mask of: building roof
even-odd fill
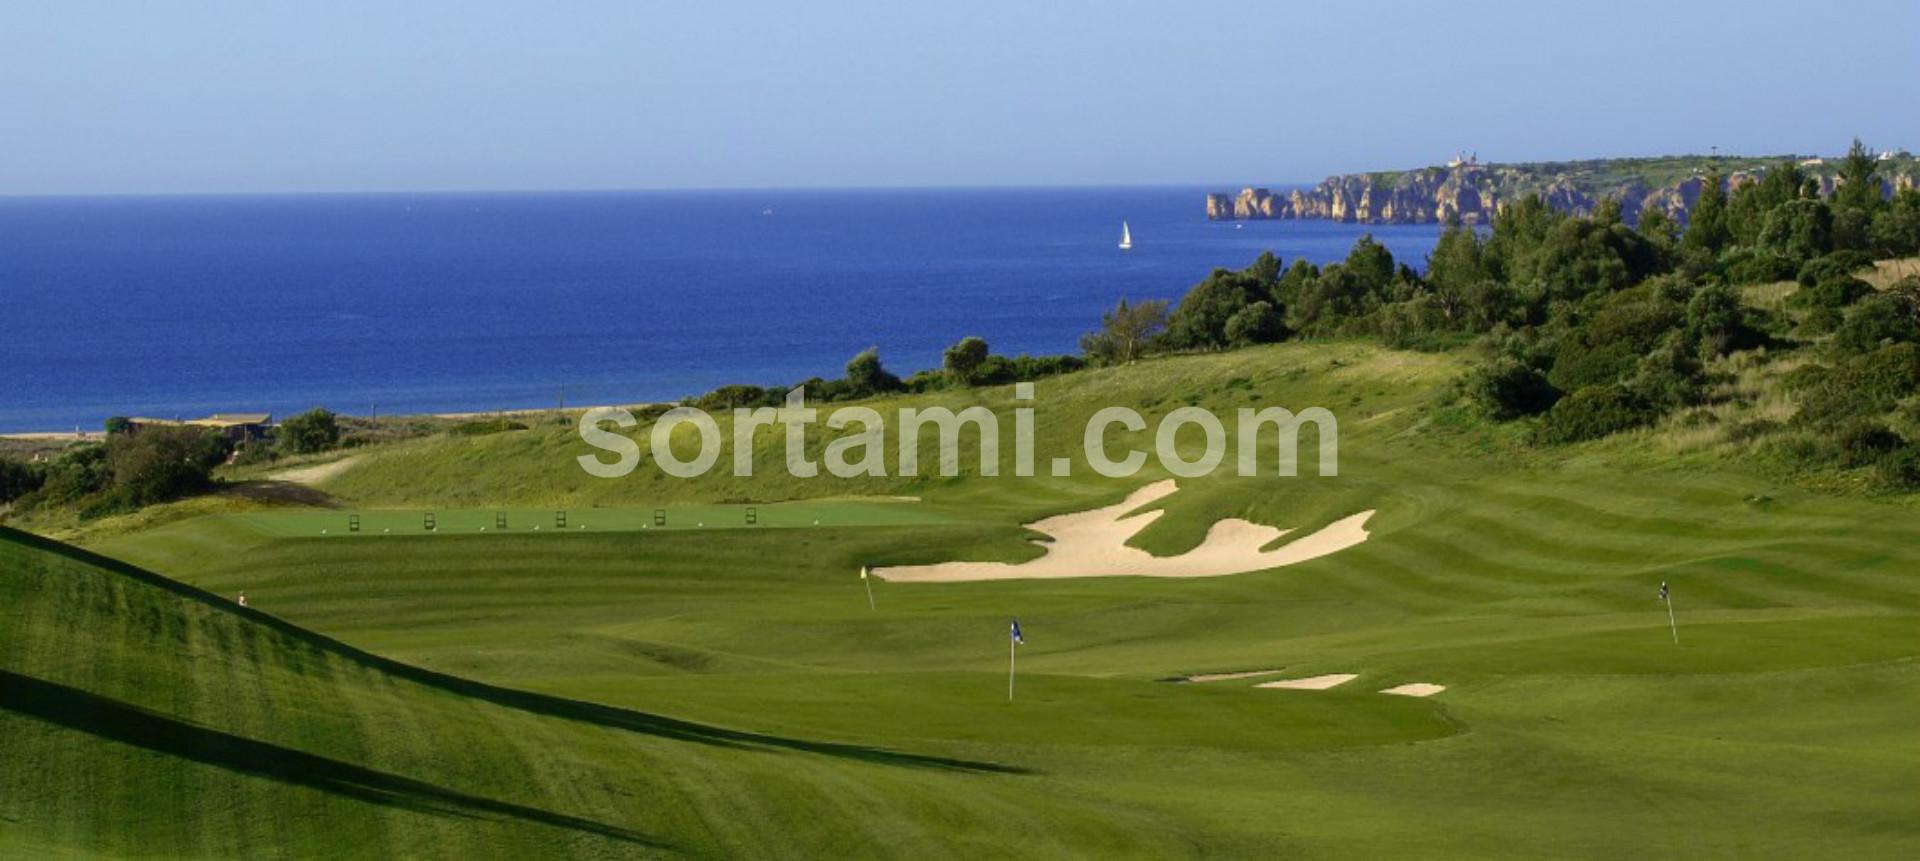
[[[264,425],[271,421],[271,413],[216,413],[206,418],[194,420],[188,424],[212,427],[229,427],[245,425]]]

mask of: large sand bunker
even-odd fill
[[[1157,557],[1125,543],[1164,513],[1160,509],[1126,517],[1128,513],[1177,491],[1176,481],[1169,479],[1144,486],[1116,505],[1043,519],[1027,527],[1050,536],[1050,541],[1036,541],[1047,552],[1039,558],[1018,564],[995,562],[952,562],[929,565],[873,568],[874,575],[892,582],[955,582],[1007,579],[1094,577],[1102,576],[1207,577],[1245,573],[1300,563],[1358,545],[1369,536],[1363,526],[1375,511],[1369,510],[1352,515],[1269,551],[1262,548],[1290,532],[1236,518],[1221,519],[1211,527],[1201,545],[1179,556]]]

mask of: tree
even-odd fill
[[[1656,205],[1649,204],[1642,210],[1636,228],[1637,232],[1651,244],[1664,253],[1671,253],[1677,248],[1679,232],[1679,227],[1665,209]]]
[[[160,426],[143,429],[139,432],[111,437],[106,444],[107,465],[112,477],[112,489],[119,503],[135,507],[176,499],[209,486],[211,470],[223,460],[228,450],[226,441],[219,435],[201,428],[186,426]]]
[[[1756,245],[1768,214],[1780,205],[1797,198],[1806,176],[1795,162],[1786,161],[1766,172],[1759,181],[1743,185],[1733,195],[1728,206],[1727,223],[1732,244],[1750,246]]]
[[[104,423],[104,430],[109,435],[115,435],[130,432],[133,428],[133,422],[126,416],[113,416],[106,419]]]
[[[1227,342],[1235,346],[1277,342],[1285,337],[1285,328],[1281,315],[1268,301],[1259,300],[1238,310],[1225,322],[1223,334]]]
[[[978,371],[989,355],[989,345],[982,338],[969,336],[963,339],[946,350],[943,355],[943,369],[957,382],[971,386],[977,378]]]
[[[1152,339],[1165,329],[1168,317],[1168,303],[1164,300],[1151,300],[1130,305],[1123,297],[1114,309],[1102,314],[1102,327],[1081,337],[1081,348],[1091,361],[1104,364],[1117,364],[1130,362],[1143,355]]]
[[[1838,170],[1839,183],[1832,196],[1834,248],[1865,249],[1870,246],[1873,217],[1882,205],[1882,189],[1877,173],[1877,158],[1857,137],[1852,143]]]
[[[1214,349],[1226,346],[1231,340],[1226,333],[1226,326],[1230,318],[1266,293],[1251,276],[1217,268],[1209,277],[1189,290],[1169,316],[1164,339],[1169,346],[1176,349]]]
[[[1717,167],[1712,167],[1702,179],[1699,196],[1690,213],[1689,225],[1682,239],[1682,248],[1717,254],[1726,244],[1729,236],[1726,221],[1727,202],[1724,186],[1724,180]]]
[[[1888,256],[1904,256],[1920,253],[1920,189],[1908,188],[1901,190],[1875,214],[1872,225],[1872,237],[1874,249],[1877,253]]]
[[[322,452],[334,447],[339,443],[340,433],[336,415],[325,408],[316,408],[283,421],[278,428],[277,443],[280,448],[290,454],[302,454]]]
[[[1281,272],[1281,263],[1271,250],[1261,252],[1254,262],[1244,273],[1264,290],[1270,291],[1278,282]]]
[[[1377,294],[1384,294],[1396,274],[1392,254],[1369,233],[1363,235],[1354,243],[1344,264],[1345,269],[1354,276],[1366,291]]]
[[[885,370],[880,359],[877,346],[862,351],[850,360],[845,367],[845,380],[851,396],[859,397],[898,390],[902,387],[900,379]]]
[[[1833,235],[1834,229],[1832,213],[1825,201],[1800,198],[1782,203],[1769,213],[1759,235],[1759,246],[1800,261],[1805,261],[1825,254],[1834,247]]]

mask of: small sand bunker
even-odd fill
[[[1169,479],[1144,486],[1116,505],[1043,519],[1027,526],[1048,536],[1052,540],[1035,542],[1047,550],[1042,557],[1018,564],[995,562],[952,562],[929,565],[873,568],[873,575],[892,582],[956,582],[1009,579],[1093,577],[1102,576],[1207,577],[1245,573],[1296,564],[1343,550],[1365,541],[1369,534],[1363,526],[1375,511],[1368,510],[1343,518],[1313,533],[1266,551],[1261,549],[1290,532],[1236,518],[1221,519],[1211,527],[1201,545],[1179,556],[1157,557],[1125,543],[1165,513],[1158,510],[1127,516],[1132,511],[1176,492],[1176,481]]]
[[[1260,688],[1314,690],[1324,690],[1339,686],[1357,678],[1357,674],[1327,674],[1317,676],[1262,683],[1254,686]]]
[[[1279,669],[1260,670],[1199,674],[1191,675],[1180,678],[1180,682],[1191,683],[1200,683],[1237,680],[1275,675],[1284,671]]]
[[[1395,695],[1417,697],[1424,697],[1431,696],[1447,689],[1444,685],[1429,683],[1408,683],[1380,691],[1380,693]]]

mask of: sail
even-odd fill
[[[1123,249],[1128,249],[1132,247],[1132,243],[1129,226],[1124,220],[1123,223],[1122,236],[1118,246]]]

